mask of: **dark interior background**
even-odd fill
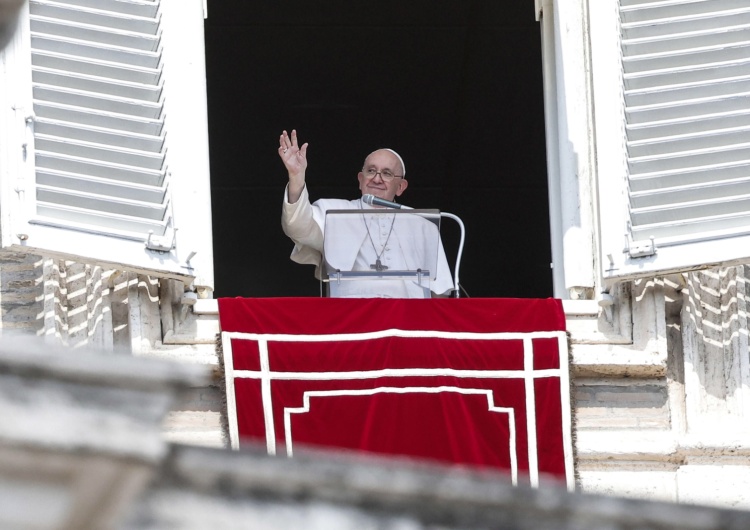
[[[292,244],[283,234],[279,220],[286,173],[276,151],[281,130],[296,128],[302,141],[309,141],[307,182],[312,201],[321,197],[358,198],[357,175],[368,152],[381,147],[392,147],[405,158],[409,187],[399,201],[416,208],[437,208],[460,216],[466,225],[467,237],[460,272],[461,283],[471,297],[547,297],[552,295],[540,38],[532,0],[391,0],[360,2],[348,0],[287,0],[280,2],[237,0],[209,0],[205,32],[206,40],[216,297],[317,296],[320,290],[312,269],[289,261]],[[446,219],[442,230],[449,261],[454,262],[459,230]]]

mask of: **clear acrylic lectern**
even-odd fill
[[[322,281],[327,283],[329,297],[371,297],[430,298],[430,281],[435,279],[440,241],[440,211],[432,209],[373,209],[358,210],[328,210],[325,218]]]

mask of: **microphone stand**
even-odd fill
[[[455,295],[454,298],[460,298],[459,277],[459,272],[461,259],[465,240],[465,228],[464,224],[460,218],[453,214],[445,212],[440,212],[441,217],[449,218],[458,223],[461,232],[459,246],[457,253],[454,277],[454,291]]]

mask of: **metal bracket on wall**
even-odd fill
[[[625,249],[622,251],[627,253],[630,258],[636,258],[652,256],[656,254],[658,250],[655,243],[655,239],[653,236],[648,240],[635,241],[631,239],[630,233],[625,233]]]
[[[148,237],[145,243],[146,248],[150,250],[162,252],[168,252],[175,248],[176,240],[176,233],[177,229],[173,229],[163,236],[154,236],[153,231],[149,231]],[[171,242],[170,239],[170,234],[171,236]]]

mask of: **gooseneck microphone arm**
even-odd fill
[[[457,222],[460,228],[460,240],[456,258],[454,277],[454,288],[455,298],[460,298],[459,272],[462,255],[465,239],[465,227],[461,219],[457,216],[451,213],[441,212],[440,216],[452,219]]]

